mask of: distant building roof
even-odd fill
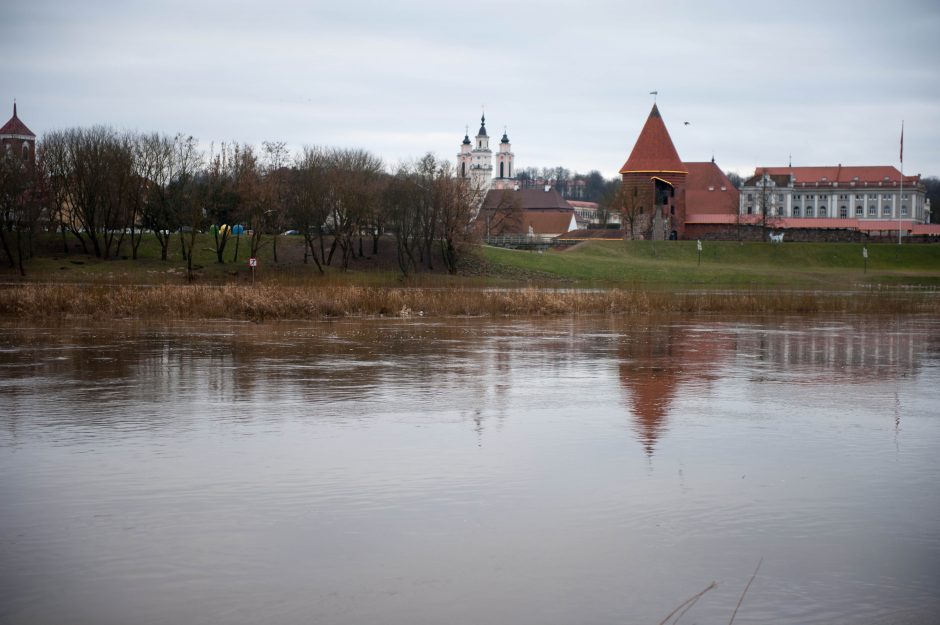
[[[621,174],[633,172],[687,172],[679,157],[655,103],[650,114],[636,142],[630,155],[620,171]]]
[[[525,210],[522,219],[522,234],[528,234],[530,226],[533,234],[556,236],[577,228],[574,212],[570,208],[566,210],[561,209]]]
[[[684,164],[688,172],[686,180],[686,214],[737,214],[739,204],[739,192],[713,160],[709,162],[689,162]]]
[[[772,177],[777,183],[777,177],[788,180],[788,175],[793,175],[796,183],[836,183],[848,185],[853,182],[862,183],[901,182],[901,173],[895,166],[837,166],[787,167],[757,167],[753,176],[744,183],[751,186],[759,177],[765,173]],[[919,180],[919,176],[904,176],[905,183]]]
[[[485,210],[492,210],[498,208],[504,194],[511,194],[508,196],[519,203],[519,207],[525,210],[534,209],[562,209],[571,210],[571,206],[555,189],[551,188],[547,191],[542,188],[523,188],[519,189],[508,189],[504,190],[494,189],[488,191],[481,209]]]
[[[9,121],[0,128],[0,136],[5,135],[17,135],[22,136],[35,137],[35,134],[18,118],[17,113],[16,104],[14,101],[13,116]]]
[[[567,199],[567,203],[573,208],[596,209],[600,208],[598,202],[579,201]]]
[[[868,232],[891,231],[897,232],[900,224],[902,230],[917,235],[940,235],[940,224],[916,224],[909,220],[871,220],[851,218],[793,218],[767,217],[766,226],[772,229],[804,228],[817,229],[843,229],[856,230]],[[761,225],[762,219],[761,215],[696,214],[687,216],[686,224],[728,224]]]

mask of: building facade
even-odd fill
[[[845,220],[844,227],[865,226],[867,222],[890,221],[906,223],[910,225],[928,223],[930,216],[930,204],[919,175],[902,177],[901,172],[893,166],[837,166],[827,167],[758,167],[753,175],[741,186],[739,214],[774,218],[784,228],[791,224],[788,220],[827,219]],[[800,227],[812,227],[812,223],[800,221]]]
[[[514,156],[508,136],[505,131],[500,141],[496,158],[496,175],[494,179],[493,153],[489,146],[489,138],[485,125],[485,115],[482,115],[480,129],[472,142],[467,131],[461,145],[460,151],[457,156],[457,170],[459,176],[469,179],[472,187],[483,194],[491,189],[510,189],[515,187],[515,173]]]

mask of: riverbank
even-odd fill
[[[590,290],[531,288],[501,289],[459,288],[401,288],[350,286],[207,286],[203,285],[115,286],[54,284],[7,286],[0,291],[0,317],[19,319],[80,318],[99,319],[227,319],[251,321],[321,319],[349,317],[545,316],[591,314],[708,313],[720,314],[797,314],[820,313],[847,314],[940,314],[940,299],[935,292],[880,290],[849,292],[770,290],[684,291],[620,289]]]
[[[195,282],[206,286],[257,283],[317,287],[331,286],[418,287],[518,287],[522,286],[651,289],[823,289],[862,290],[884,286],[940,287],[940,244],[907,245],[836,243],[804,243],[704,242],[700,258],[694,241],[589,241],[570,248],[533,252],[480,246],[467,251],[455,276],[447,273],[439,259],[404,278],[397,264],[394,239],[382,237],[376,249],[365,240],[362,254],[354,257],[346,271],[337,266],[337,259],[321,273],[312,261],[305,262],[302,236],[277,236],[277,258],[271,238],[258,251],[254,277],[249,267],[244,241],[236,256],[234,243],[230,241],[223,256],[225,263],[218,262],[211,237],[201,234],[196,247]],[[44,239],[37,247],[37,253],[27,264],[25,278],[9,267],[0,268],[0,283],[48,283],[150,285],[182,285],[188,282],[186,264],[178,249],[178,241],[172,239],[167,261],[160,260],[160,252],[152,238],[145,237],[134,260],[124,250],[115,258],[103,260],[72,249],[65,254],[60,240]],[[867,264],[862,249],[868,250]]]

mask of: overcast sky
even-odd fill
[[[625,0],[606,2],[362,2],[358,0],[269,2],[124,0],[113,2],[32,0],[5,4],[0,32],[0,113],[6,119],[16,97],[20,118],[38,135],[62,127],[108,124],[119,128],[192,134],[207,149],[211,142],[281,140],[297,150],[304,145],[335,145],[370,149],[391,164],[431,151],[453,161],[467,124],[475,135],[484,104],[489,134],[498,139],[506,125],[518,167],[560,165],[583,173],[595,168],[612,177],[625,161],[654,101],[649,92],[657,89],[659,107],[683,161],[716,159],[722,169],[749,172],[757,165],[801,165],[898,164],[900,125],[905,122],[905,173],[940,176],[940,4],[934,0],[899,2],[637,2]]]

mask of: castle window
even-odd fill
[[[855,215],[858,217],[862,217],[864,213],[863,209],[864,208],[860,205],[856,207],[855,211]]]
[[[885,216],[890,216],[891,214],[891,207],[887,205],[884,205],[882,211],[882,215]]]
[[[846,206],[842,206],[839,210],[840,210],[839,215],[840,218],[848,218],[848,209]]]
[[[821,217],[826,217],[827,215],[827,209],[825,206],[821,206],[820,208],[819,206],[818,216]]]
[[[868,215],[871,217],[876,217],[877,215],[877,210],[876,206],[872,205],[871,204],[868,208]]]
[[[805,217],[812,217],[814,216],[814,212],[812,207],[808,206],[806,209]]]
[[[795,217],[800,217],[800,207],[795,205],[792,209],[792,216]]]

